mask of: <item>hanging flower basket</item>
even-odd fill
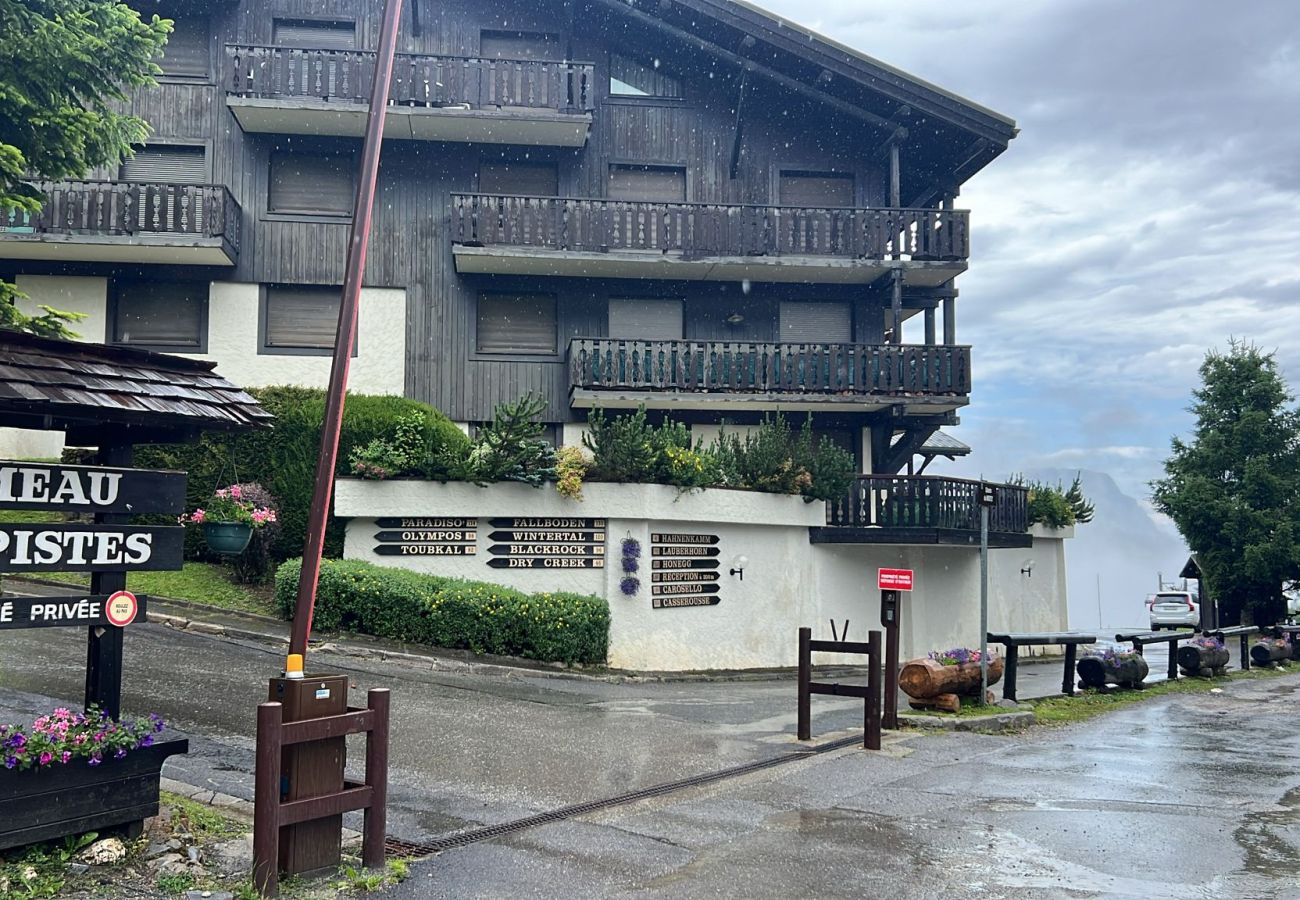
[[[215,553],[223,555],[237,555],[243,552],[249,544],[254,530],[277,521],[276,514],[273,508],[258,505],[244,497],[244,488],[236,484],[216,491],[205,508],[198,508],[180,518],[180,522],[200,525],[209,548]]]
[[[253,529],[250,525],[239,522],[226,522],[204,521],[201,526],[205,541],[213,552],[222,555],[237,555],[243,552],[251,541]]]

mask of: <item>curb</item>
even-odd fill
[[[898,714],[899,723],[921,730],[935,730],[989,734],[996,734],[1022,730],[1036,724],[1036,716],[1030,711],[1016,711],[985,716],[962,718],[956,716],[946,717],[928,715]]]

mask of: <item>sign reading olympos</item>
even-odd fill
[[[652,604],[653,609],[717,605],[720,600],[719,572],[713,571],[719,567],[719,536],[711,534],[651,532]]]
[[[524,517],[510,518],[492,518],[488,520],[491,527],[497,529],[489,534],[489,540],[497,542],[489,546],[488,553],[495,558],[488,559],[488,565],[495,568],[555,569],[560,568],[605,568],[606,519]]]
[[[93,595],[58,597],[18,597],[0,601],[0,630],[68,626],[109,626],[126,627],[147,609],[146,598],[123,591],[110,595]]]
[[[477,554],[477,517],[425,517],[398,518],[380,517],[375,522],[382,529],[376,533],[375,553],[381,555],[416,556],[468,556]]]
[[[176,527],[59,523],[26,523],[22,524],[0,524],[0,572],[57,571],[61,572],[155,570],[178,570],[182,568],[184,537],[184,528]]]
[[[146,514],[179,512],[184,508],[186,481],[185,473],[152,470],[53,465],[0,460],[0,509],[15,509],[94,513]]]

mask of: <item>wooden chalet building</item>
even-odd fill
[[[967,543],[977,514],[970,483],[924,476],[894,478],[970,400],[973,356],[958,334],[957,279],[969,266],[971,217],[957,203],[960,185],[1004,151],[1017,130],[1011,119],[739,0],[406,0],[351,385],[356,391],[402,393],[431,403],[468,428],[490,418],[495,405],[534,390],[548,397],[546,417],[556,439],[573,442],[591,407],[646,409],[689,422],[704,436],[780,409],[853,448],[865,477],[859,491],[829,513],[842,541],[896,519],[875,503],[877,478],[903,489],[906,533],[875,530],[873,540]],[[86,181],[43,184],[48,201],[40,215],[0,217],[0,270],[36,302],[86,312],[85,338],[211,359],[242,386],[325,383],[380,14],[379,0],[127,0],[176,21],[157,87],[136,92],[130,106],[153,126],[149,143],[116,171],[96,171]],[[1002,542],[1028,545],[1022,492],[1008,491]]]

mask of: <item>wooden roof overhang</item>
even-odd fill
[[[62,430],[71,446],[104,446],[109,444],[176,443],[196,440],[202,431],[270,427],[273,418],[250,395],[215,372],[215,363],[129,348],[37,337],[0,329],[0,426],[41,430]]]
[[[902,187],[904,206],[922,206],[964,182],[1004,151],[1018,132],[1014,120],[742,0],[661,0],[637,4],[631,0],[577,0],[591,10],[622,18],[606,24],[627,34],[626,21],[665,35],[688,47],[706,50],[741,68],[773,79],[783,86],[820,96],[833,110],[850,113],[878,130],[884,142],[924,131],[925,139],[907,143],[908,161],[903,170]]]

